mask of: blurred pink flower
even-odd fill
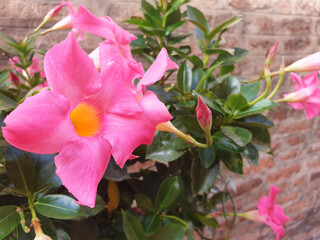
[[[281,206],[276,204],[275,201],[277,195],[280,189],[270,184],[269,196],[263,196],[258,202],[258,210],[255,210],[244,213],[236,214],[239,216],[254,221],[264,223],[271,227],[276,235],[274,240],[278,240],[284,236],[284,231],[283,226],[286,222],[290,220],[290,218],[286,216],[281,207]]]
[[[315,117],[319,114],[320,110],[320,93],[318,76],[318,72],[314,72],[304,77],[303,81],[300,76],[294,73],[291,73],[291,77],[295,85],[295,91],[291,93],[284,95],[283,101],[287,102],[295,109],[306,109],[306,115],[307,119]]]
[[[40,72],[40,74],[41,78],[45,78],[45,74],[42,70],[41,72],[40,64],[39,66],[40,61],[37,57],[33,57],[32,59],[32,63],[27,69],[27,71],[30,77],[32,78],[36,73]],[[20,64],[19,60],[20,59],[16,56],[11,59],[9,59],[11,66],[18,72],[24,75],[26,75],[26,74],[23,69],[17,66],[16,67],[16,63]]]
[[[285,69],[286,72],[304,72],[319,71],[320,69],[320,51],[318,52],[303,58],[293,63],[287,67]]]
[[[16,147],[27,151],[46,154],[60,152],[55,158],[55,163],[57,167],[57,174],[70,192],[78,199],[78,204],[94,207],[97,187],[107,167],[111,153],[119,166],[122,167],[128,159],[133,157],[132,153],[135,148],[142,144],[151,144],[155,131],[156,126],[161,123],[169,121],[172,117],[167,110],[164,104],[160,102],[154,93],[150,91],[143,93],[137,90],[130,89],[122,78],[116,62],[105,64],[103,59],[99,60],[104,67],[99,74],[92,60],[79,46],[73,33],[69,33],[68,38],[48,51],[44,60],[44,66],[50,90],[44,89],[34,96],[28,98],[5,119],[6,127],[3,128],[3,135],[8,142]],[[152,63],[158,71],[154,74],[150,73],[154,68],[150,68],[145,75],[144,83],[150,83],[156,80],[148,78],[158,78],[160,73],[164,73],[169,65],[161,59]]]
[[[18,76],[11,71],[10,72],[10,79],[13,84],[18,85],[20,84],[20,80]]]

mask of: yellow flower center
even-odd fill
[[[99,111],[94,107],[86,103],[80,103],[71,113],[70,115],[71,121],[76,131],[79,136],[88,137],[94,136],[96,134],[100,131],[101,124],[101,120],[99,116]]]

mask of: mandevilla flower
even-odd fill
[[[117,163],[121,168],[129,158],[133,158],[132,153],[135,148],[142,144],[151,144],[157,125],[163,122],[169,121],[172,117],[167,110],[164,104],[160,102],[154,93],[150,91],[143,93],[137,89],[134,91],[125,84],[127,80],[123,80],[116,62],[106,62],[100,57],[101,70],[99,74],[92,60],[80,47],[77,42],[74,33],[69,33],[67,39],[55,46],[45,54],[44,65],[50,90],[44,89],[34,96],[28,98],[5,119],[6,127],[3,128],[3,134],[6,140],[15,147],[31,152],[47,154],[59,152],[55,159],[57,174],[67,188],[78,200],[79,204],[94,207],[97,187],[107,167],[111,153]],[[178,67],[166,56],[166,61],[156,60],[146,73],[141,81],[145,84],[153,83],[158,76],[159,72],[164,73],[168,67]],[[154,69],[159,70],[153,74]],[[161,51],[165,55],[167,51]],[[168,64],[169,60],[173,64]]]
[[[270,184],[269,197],[263,196],[258,202],[258,210],[255,210],[244,213],[238,213],[237,215],[241,217],[246,218],[253,221],[264,223],[271,227],[276,235],[274,240],[280,240],[278,239],[284,237],[284,232],[283,225],[291,219],[285,215],[280,205],[275,204],[275,200],[278,193],[280,189]]]
[[[289,94],[285,94],[283,99],[281,101],[287,102],[295,109],[306,109],[306,114],[307,120],[317,116],[320,111],[320,90],[318,86],[319,82],[318,77],[318,72],[314,72],[304,77],[303,81],[300,76],[294,73],[291,73],[291,77],[295,85],[295,91]]]
[[[286,72],[304,72],[319,71],[320,69],[320,51],[318,52],[303,58],[293,63],[287,67],[285,69]]]

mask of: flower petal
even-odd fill
[[[169,69],[179,68],[178,67],[178,65],[169,58],[167,51],[164,47],[162,49],[155,60],[149,68],[138,84],[137,88],[138,90],[139,91],[145,88],[143,87],[149,85],[150,85],[156,82],[161,79],[165,72]]]
[[[108,165],[111,153],[111,148],[109,143],[105,140],[99,137],[79,137],[64,144],[59,154],[55,158],[55,162],[57,169],[56,173],[61,179],[63,184],[68,190],[71,193],[78,199],[77,203],[91,207],[95,206],[97,187]]]
[[[99,44],[100,53],[100,68],[102,72],[106,67],[113,62],[117,64],[115,65],[122,77],[127,86],[133,91],[136,91],[136,88],[134,84],[134,79],[142,77],[144,74],[144,70],[141,63],[137,63],[132,57],[131,52],[129,45],[120,45],[115,41],[108,40],[103,42]]]
[[[81,48],[76,41],[74,33],[69,33],[67,39],[53,47],[53,48],[46,53],[44,60],[44,66],[48,83],[52,91],[66,97],[71,103],[71,108],[73,108],[86,97],[98,91],[101,87],[101,80],[98,72],[92,60]]]
[[[107,114],[104,120],[105,124],[102,130],[103,137],[111,143],[112,147],[112,154],[117,164],[122,167],[131,156],[131,154],[139,145],[146,144],[151,144],[154,136],[156,126],[161,123],[169,121],[172,117],[163,103],[159,101],[154,93],[149,91],[144,95],[140,101],[140,103],[143,109],[143,112],[131,116],[127,116],[116,114]]]
[[[23,150],[43,154],[47,154],[59,152],[63,143],[77,137],[77,135],[70,119],[70,102],[62,96],[54,93],[46,89],[44,89],[34,96],[28,97],[25,101],[6,117],[5,121],[6,127],[2,127],[4,138],[12,145]]]
[[[74,28],[83,30],[106,39],[109,38],[114,38],[111,28],[109,27],[108,26],[107,20],[103,18],[100,18],[94,15],[87,9],[82,5],[80,4],[76,14],[76,16],[73,24]]]
[[[101,72],[102,86],[101,90],[97,93],[87,98],[88,102],[94,105],[99,109],[101,109],[105,112],[111,113],[115,113],[127,115],[131,115],[143,111],[135,96],[135,94],[130,91],[123,81],[118,71],[115,63],[111,63],[105,67],[104,71]]]

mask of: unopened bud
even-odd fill
[[[272,47],[269,51],[266,59],[265,63],[269,65],[275,56],[276,54],[279,43],[279,41],[277,41]]]
[[[62,7],[66,4],[62,3],[61,4],[55,7],[48,12],[44,18],[43,22],[46,23],[54,19],[59,13],[62,8]]]
[[[287,67],[285,69],[286,72],[304,72],[319,71],[320,69],[320,51],[318,52],[313,54],[299,60],[293,63]]]
[[[43,233],[42,233],[38,235],[33,239],[36,240],[53,240],[51,238]]]
[[[196,113],[198,121],[200,126],[203,130],[206,133],[211,131],[212,123],[212,113],[211,111],[199,95],[198,97],[198,104],[196,109]]]
[[[20,80],[18,76],[11,71],[10,72],[10,79],[13,84],[17,86],[20,84]]]

